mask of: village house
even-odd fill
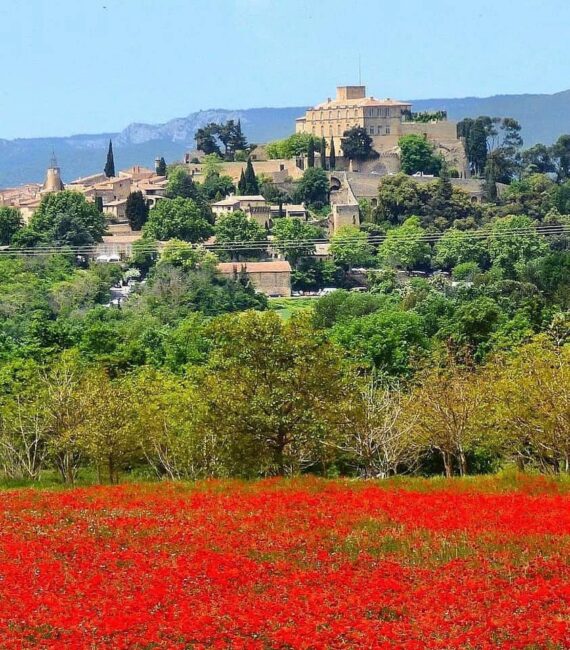
[[[101,198],[104,212],[111,223],[126,222],[126,205],[129,194],[136,191],[141,191],[149,207],[154,207],[158,201],[166,196],[167,179],[163,176],[158,176],[153,170],[139,166],[134,166],[126,170],[119,171],[117,176],[109,178],[102,172],[76,179],[64,185],[60,170],[54,155],[46,171],[46,177],[43,184],[29,184],[19,187],[0,190],[0,206],[8,206],[18,208],[21,212],[24,223],[28,224],[33,214],[39,206],[42,198],[45,194],[59,192],[65,189],[81,193],[88,201],[95,202]]]
[[[219,263],[217,267],[218,271],[223,275],[229,278],[237,279],[244,274],[257,291],[272,297],[291,297],[291,267],[288,261],[280,260],[277,261],[251,262],[228,262]]]
[[[229,213],[237,211],[241,211],[245,212],[252,207],[266,207],[267,203],[265,199],[262,195],[243,196],[230,194],[228,197],[212,204],[212,211],[216,217]]]
[[[270,210],[272,219],[280,217],[293,218],[297,218],[306,221],[309,215],[308,211],[304,203],[300,204],[293,204],[271,205]]]

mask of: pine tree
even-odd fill
[[[247,188],[247,186],[243,168],[242,167],[240,178],[238,184],[238,194],[242,196],[246,194]]]
[[[230,142],[232,153],[234,154],[238,151],[242,150],[246,150],[248,146],[247,140],[244,135],[242,131],[241,124],[241,120],[238,119],[237,124],[234,126]]]
[[[129,194],[126,205],[126,216],[133,231],[140,231],[148,218],[149,212],[147,204],[141,191],[137,191]]]
[[[315,163],[315,146],[314,139],[310,137],[307,150],[307,164],[308,168],[313,168]]]
[[[115,170],[113,150],[112,146],[112,142],[110,139],[109,145],[106,164],[104,168],[104,172],[107,178],[115,177]]]
[[[326,141],[324,137],[324,135],[321,140],[321,167],[326,170],[327,166],[326,159]]]
[[[251,159],[248,159],[244,176],[245,182],[245,195],[259,195],[259,186],[257,178],[252,164]]]
[[[336,166],[336,153],[335,148],[334,139],[335,138],[331,137],[330,149],[329,158],[329,169],[334,170]]]
[[[159,176],[167,176],[167,166],[164,157],[161,157],[157,165],[156,170],[156,174]]]

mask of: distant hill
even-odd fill
[[[283,137],[293,132],[295,119],[304,113],[307,107],[288,107],[235,110],[216,109],[198,112],[157,125],[133,123],[119,133],[108,133],[93,135],[76,135],[68,137],[0,140],[0,188],[31,182],[42,182],[48,161],[55,150],[65,181],[101,170],[104,166],[109,137],[113,139],[116,166],[120,169],[136,164],[152,166],[156,156],[163,156],[169,162],[181,159],[184,152],[194,147],[194,134],[197,129],[212,121],[220,122],[229,119],[241,119],[243,129],[250,142],[259,143]],[[526,147],[539,142],[550,144],[562,133],[570,133],[570,90],[550,95],[504,95],[485,98],[437,99],[412,100],[415,110],[443,109],[448,111],[449,118],[454,120],[481,115],[510,116],[519,120],[523,127],[523,136]]]
[[[193,113],[184,118],[177,118],[160,125],[132,123],[119,133],[107,133],[92,135],[75,135],[68,137],[38,138],[7,140],[0,139],[0,189],[29,182],[43,182],[47,165],[54,151],[62,171],[63,180],[67,181],[102,170],[105,163],[108,140],[112,137],[116,168],[121,169],[137,164],[153,167],[156,156],[164,156],[168,163],[182,159],[183,153],[195,147],[194,134],[197,129],[212,121],[217,122],[240,119],[244,132],[250,143],[262,143],[289,135],[294,129],[295,119],[305,112],[306,107],[290,107],[286,108],[263,108],[240,110],[215,109]]]
[[[525,147],[529,147],[537,143],[552,144],[561,134],[570,133],[570,89],[551,95],[542,94],[506,95],[499,95],[486,98],[478,98],[413,100],[414,110],[419,111],[434,109],[447,110],[449,119],[460,120],[466,117],[476,117],[480,115],[485,115],[503,117],[508,116],[516,119],[522,124],[522,134]]]

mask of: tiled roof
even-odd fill
[[[236,195],[232,196],[229,196],[224,199],[213,204],[213,206],[217,206],[234,205],[239,202],[243,202],[252,201],[256,202],[265,201],[264,197],[260,195],[243,196],[241,195]]]

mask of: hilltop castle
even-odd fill
[[[330,99],[308,110],[305,115],[296,120],[296,133],[310,133],[319,138],[324,137],[329,143],[332,137],[337,152],[342,152],[342,137],[344,132],[354,127],[363,127],[372,138],[374,148],[380,155],[380,163],[388,173],[398,171],[398,142],[400,137],[409,134],[423,135],[432,142],[447,161],[453,167],[463,176],[467,174],[467,164],[463,146],[457,135],[456,123],[447,120],[444,112],[440,112],[437,117],[429,121],[414,121],[411,103],[392,99],[379,99],[366,95],[366,86],[338,86],[336,99]]]

